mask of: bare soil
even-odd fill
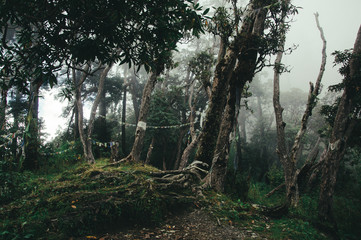
[[[199,209],[189,209],[189,211],[185,211],[181,213],[168,216],[161,226],[150,228],[135,227],[118,233],[106,234],[93,239],[105,240],[136,239],[144,239],[187,240],[222,240],[245,239],[265,239],[251,231],[232,226],[231,223],[227,224],[221,224],[219,220],[209,214],[205,210]],[[89,239],[89,237],[83,239]]]

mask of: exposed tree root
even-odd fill
[[[208,168],[208,164],[199,161],[195,161],[188,166],[182,170],[172,170],[168,171],[154,172],[150,173],[154,181],[158,183],[157,185],[162,189],[184,189],[189,188],[193,189],[205,176],[209,172],[206,169]]]

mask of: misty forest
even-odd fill
[[[285,64],[284,59],[298,51],[299,43],[286,41],[296,17],[304,9],[289,0],[151,0],[78,0],[43,0],[21,1],[5,0],[0,2],[0,79],[1,89],[0,112],[0,239],[240,239],[360,239],[361,233],[361,90],[361,28],[353,33],[352,44],[345,49],[328,49],[328,43],[333,41],[323,27],[322,14],[314,13],[308,34],[316,34],[318,41],[318,64],[308,71],[316,72],[312,79],[303,79],[305,89],[282,87],[282,79],[299,66]],[[49,135],[45,127],[48,116],[63,122],[55,135]],[[327,85],[327,63],[335,69],[336,84]],[[43,113],[45,106],[52,108],[52,113]]]

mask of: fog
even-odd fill
[[[318,11],[320,24],[323,29],[327,43],[327,60],[326,69],[323,80],[324,87],[323,94],[328,90],[325,87],[339,82],[342,78],[337,71],[338,67],[333,67],[333,56],[330,54],[336,50],[342,50],[352,48],[361,22],[361,13],[360,15],[361,4],[361,0],[346,0],[342,1],[336,0],[293,0],[293,4],[302,8],[294,18],[290,31],[287,36],[286,47],[290,47],[294,44],[298,45],[297,50],[293,51],[291,55],[284,56],[284,63],[290,66],[292,72],[281,75],[281,84],[282,89],[296,87],[308,91],[309,81],[315,82],[318,74],[321,62],[321,57],[322,43],[319,32],[316,25],[314,13]]]
[[[359,27],[361,22],[361,0],[293,0],[292,3],[296,6],[300,7],[298,15],[294,16],[291,25],[291,29],[287,35],[286,48],[298,44],[298,48],[289,55],[284,56],[283,61],[292,71],[281,75],[281,90],[286,91],[292,88],[299,88],[305,91],[308,91],[310,81],[314,82],[318,74],[321,62],[321,57],[322,43],[319,32],[316,25],[314,13],[318,11],[320,24],[324,31],[327,42],[327,53],[328,57],[324,77],[322,81],[324,86],[322,94],[327,91],[327,86],[340,82],[342,78],[337,71],[337,67],[333,67],[333,56],[330,54],[336,50],[342,50],[352,48]],[[40,104],[40,117],[44,118],[45,122],[45,130],[52,138],[59,128],[66,129],[66,120],[60,117],[65,102],[61,102],[53,99],[54,91],[47,92],[43,91],[43,97]],[[212,7],[212,0],[203,1],[206,7]],[[271,69],[267,69],[268,75],[266,78],[272,78],[273,74]],[[240,0],[241,5],[249,1],[244,0]],[[84,117],[88,117],[87,112]]]

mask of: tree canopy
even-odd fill
[[[155,67],[154,61],[164,59],[169,51],[175,49],[178,41],[182,38],[184,33],[191,31],[193,35],[198,35],[202,30],[202,16],[199,12],[202,8],[191,0],[151,0],[121,1],[117,0],[101,1],[102,0],[74,1],[70,0],[60,1],[49,0],[19,1],[10,0],[0,2],[0,24],[2,28],[0,50],[0,62],[1,68],[0,74],[2,87],[13,85],[25,86],[24,79],[30,79],[40,81],[48,81],[52,84],[57,82],[54,71],[59,69],[65,64],[69,66],[73,63],[82,63],[96,59],[102,62],[119,62],[139,65],[144,65],[147,69]],[[8,83],[4,80],[10,77]]]

